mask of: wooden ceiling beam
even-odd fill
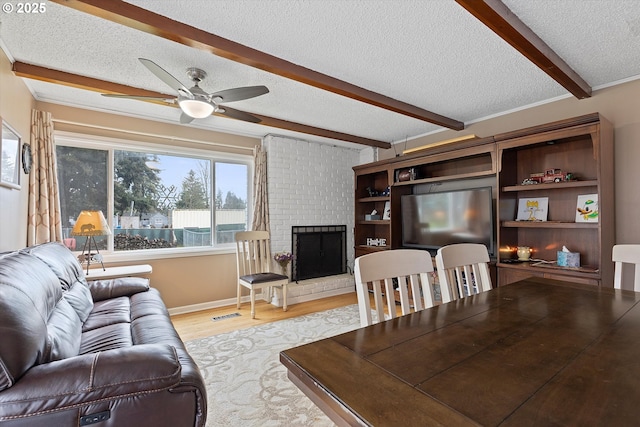
[[[536,34],[514,14],[510,10],[507,6],[499,0],[455,0],[459,4],[532,62],[572,94],[579,99],[591,97],[591,87],[559,56]]]
[[[464,130],[464,123],[366,89],[293,63],[163,16],[120,0],[52,0],[53,2],[145,32],[195,48],[206,51],[221,57],[259,69],[349,98],[420,120],[455,130]]]
[[[148,96],[173,99],[176,95],[170,95],[97,79],[21,62],[14,62],[12,68],[15,76],[52,83],[103,93],[123,94],[137,96]],[[298,132],[375,147],[387,149],[392,147],[390,143],[315,127],[252,113],[248,113],[260,119],[260,125]],[[147,100],[143,101],[165,106],[176,106],[159,101]],[[225,110],[241,111],[225,106]],[[230,117],[214,113],[214,115],[226,118]]]
[[[391,143],[380,141],[348,134],[315,127],[257,114],[253,113],[249,113],[261,120],[259,124],[271,127],[299,132],[312,135],[351,142],[368,146],[386,149],[391,148]],[[233,110],[233,109],[225,105],[224,110]]]
[[[125,94],[135,96],[142,96],[163,97],[168,99],[175,98],[175,95],[171,95],[120,84],[57,70],[17,61],[13,63],[12,70],[16,76],[87,90],[104,93],[121,94]]]

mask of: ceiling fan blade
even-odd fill
[[[246,87],[243,87],[228,89],[212,93],[210,96],[212,98],[220,98],[223,100],[220,102],[231,102],[238,101],[255,97],[268,93],[269,93],[269,89],[265,86],[250,86]]]
[[[186,87],[178,80],[165,70],[156,64],[152,61],[144,58],[139,58],[139,61],[153,73],[157,77],[164,82],[170,87],[180,93],[192,95],[189,89]]]
[[[172,104],[175,104],[176,100],[173,98],[156,97],[150,96],[137,96],[131,95],[111,94],[100,94],[105,97],[118,98],[130,99],[148,101],[161,101]]]
[[[195,119],[183,112],[182,113],[180,117],[180,123],[183,124],[187,124],[193,121]]]
[[[262,120],[248,113],[230,108],[226,107],[219,107],[215,114],[219,114],[227,117],[253,123],[258,123]]]

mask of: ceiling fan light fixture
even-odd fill
[[[108,94],[102,94],[105,96],[153,101],[161,101],[173,105],[178,104],[182,111],[180,118],[180,123],[185,124],[191,123],[195,119],[205,118],[215,113],[227,116],[234,119],[255,123],[261,122],[260,118],[238,110],[227,110],[219,108],[217,100],[231,102],[249,99],[269,93],[268,87],[262,86],[255,86],[232,88],[212,93],[208,93],[199,87],[199,83],[206,77],[207,73],[198,68],[187,68],[187,74],[195,85],[189,89],[177,79],[151,60],[139,58],[140,62],[159,79],[177,92],[177,97],[168,99],[164,97]]]
[[[212,104],[205,101],[194,99],[179,99],[178,102],[183,112],[189,116],[197,119],[204,118],[209,116],[213,113],[215,108]]]

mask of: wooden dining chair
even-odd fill
[[[245,232],[236,232],[235,236],[238,280],[237,289],[237,308],[241,309],[241,291],[243,286],[250,290],[251,312],[251,318],[255,318],[255,290],[276,286],[282,286],[283,304],[283,310],[287,312],[287,285],[290,279],[284,275],[270,272],[271,263],[270,240],[268,231],[247,231]]]
[[[411,249],[398,249],[371,253],[358,257],[355,261],[355,275],[361,327],[373,324],[372,308],[369,293],[369,285],[371,285],[375,307],[373,309],[377,315],[377,322],[384,321],[386,317],[391,319],[397,317],[395,294],[399,296],[402,315],[410,314],[411,310],[417,311],[434,306],[435,297],[432,274],[434,270],[431,258],[427,251]],[[386,314],[384,300],[386,296]]]
[[[490,260],[486,246],[482,244],[465,243],[444,246],[436,252],[436,267],[442,294],[451,299],[457,299],[493,289],[489,272],[488,265]]]
[[[633,290],[640,293],[640,244],[619,244],[613,246],[612,255],[612,260],[615,264],[614,275],[614,288],[622,289],[623,271],[625,264],[633,264],[634,274]]]

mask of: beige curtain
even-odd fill
[[[252,230],[257,231],[270,231],[267,188],[267,156],[266,152],[262,146],[256,146],[254,149],[254,172],[253,195],[254,204],[253,211]]]
[[[29,177],[28,212],[27,246],[54,241],[62,241],[62,235],[60,205],[58,189],[55,149],[53,137],[53,124],[51,114],[36,110],[32,110],[31,133],[32,167]]]

